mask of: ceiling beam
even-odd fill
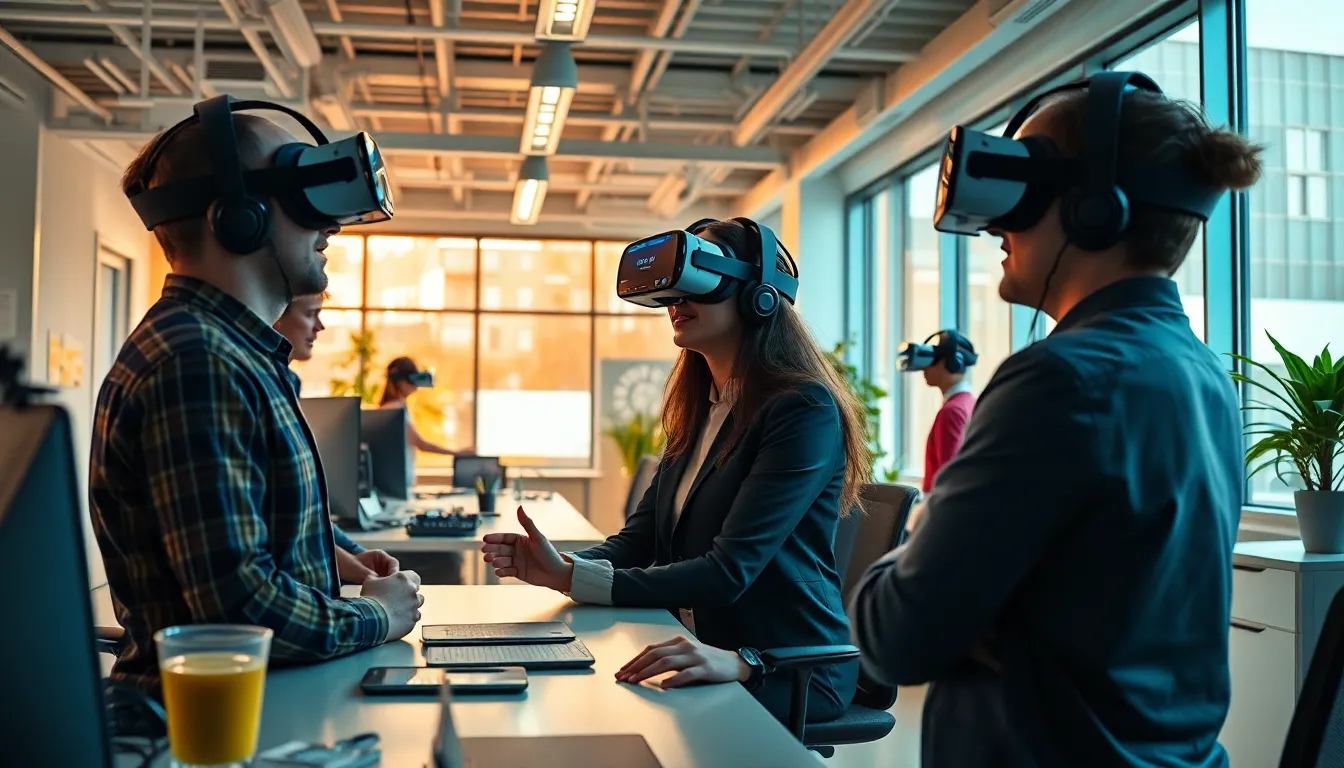
[[[506,46],[536,45],[534,30],[530,28],[513,31],[484,29],[414,27],[401,24],[356,24],[329,22],[316,22],[311,25],[316,35],[376,40],[434,40]],[[719,55],[729,58],[745,55],[768,59],[790,59],[798,53],[792,46],[727,40],[678,39],[637,36],[591,35],[580,44],[580,49],[634,51],[650,50],[705,55]],[[75,12],[23,9],[1,7],[0,21],[85,26],[138,25],[144,20],[133,14]],[[160,29],[195,30],[199,25],[209,31],[239,31],[248,36],[267,29],[264,22],[245,20],[235,22],[226,16],[194,17],[156,14],[150,21],[152,28]],[[919,51],[861,49],[837,50],[832,57],[838,60],[877,63],[898,64],[915,59]]]
[[[741,120],[733,135],[733,143],[739,146],[747,146],[756,142],[765,132],[769,124],[776,119],[791,99],[812,80],[831,59],[836,57],[850,38],[876,14],[893,0],[847,0],[758,100]]]
[[[626,160],[675,165],[690,163],[715,163],[735,168],[771,170],[784,165],[784,154],[774,149],[762,147],[733,147],[664,143],[616,143],[586,140],[561,139],[555,156],[556,160]],[[453,154],[465,157],[518,157],[517,137],[502,136],[384,133],[378,136],[379,147],[390,154]]]
[[[700,132],[728,132],[735,129],[737,122],[724,118],[667,117],[649,116],[646,121],[635,116],[569,112],[566,124],[599,127],[612,127],[621,128],[646,126],[653,130]],[[350,105],[351,112],[357,116],[414,119],[438,114],[437,111],[414,105],[405,106],[355,103]],[[460,108],[447,113],[449,117],[469,121],[522,123],[526,114],[523,110],[501,110]],[[813,135],[823,127],[821,123],[815,121],[801,124],[781,124],[770,127],[773,132],[794,135]]]
[[[16,55],[25,61],[76,102],[106,122],[111,120],[111,113],[106,109],[96,104],[89,96],[34,53],[16,38],[3,28],[0,28],[0,45],[7,47]]]
[[[554,159],[583,161],[600,160],[625,161],[674,166],[690,163],[709,163],[738,169],[773,170],[783,166],[786,160],[780,151],[765,147],[739,147],[648,142],[642,143],[612,143],[588,140],[562,139]],[[466,158],[474,157],[516,159],[518,155],[517,137],[500,136],[399,133],[380,133],[377,138],[380,148],[388,155],[454,155]],[[117,140],[144,143],[156,136],[154,131],[127,127],[98,129],[62,121],[52,121],[48,127],[55,134],[77,140]],[[333,130],[329,138],[335,142],[352,134]],[[90,101],[93,107],[105,113],[103,108]]]

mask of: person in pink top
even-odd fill
[[[955,456],[961,445],[975,404],[975,398],[965,372],[979,360],[971,341],[953,329],[945,329],[929,337],[921,344],[903,343],[898,356],[901,371],[922,371],[926,384],[939,389],[943,394],[944,402],[935,419],[927,439],[922,491],[927,494],[932,487],[937,474],[945,464]]]

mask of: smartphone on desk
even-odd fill
[[[363,692],[370,695],[437,695],[443,683],[448,682],[454,694],[518,693],[527,689],[527,674],[523,667],[504,667],[475,669],[468,671],[448,671],[442,668],[420,667],[372,667],[366,673],[360,685]]]

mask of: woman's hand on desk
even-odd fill
[[[573,564],[562,557],[535,525],[520,505],[516,514],[526,534],[502,533],[486,534],[482,550],[485,562],[492,565],[497,577],[515,577],[534,585],[546,587],[568,593],[572,585]]]
[[[752,670],[738,653],[706,645],[696,640],[680,636],[668,641],[648,646],[641,654],[621,668],[616,674],[617,681],[635,684],[664,673],[677,672],[659,683],[662,688],[674,688],[697,683],[746,682]]]

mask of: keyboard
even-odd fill
[[[538,643],[562,643],[575,639],[572,630],[563,622],[523,622],[519,623],[498,623],[422,625],[422,642],[427,645],[446,644],[515,644]]]
[[[574,669],[591,667],[596,661],[581,640],[575,639],[569,642],[519,645],[453,645],[427,646],[423,648],[426,665],[436,667],[463,668],[505,666],[518,666],[527,669]]]

